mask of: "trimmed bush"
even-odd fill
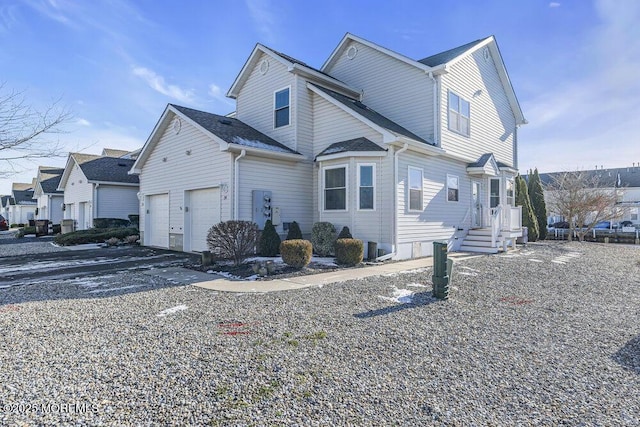
[[[74,245],[90,243],[103,243],[111,238],[124,239],[128,236],[138,234],[137,229],[127,228],[115,228],[103,229],[93,228],[86,230],[81,230],[65,234],[56,235],[54,238],[55,243],[63,246],[70,245]]]
[[[214,225],[209,231],[207,237],[207,244],[211,252],[223,258],[233,260],[235,266],[240,264],[249,256],[254,254],[258,238],[259,229],[256,223],[249,221],[225,221]]]
[[[336,239],[336,231],[334,225],[328,222],[318,222],[313,225],[312,232],[311,242],[313,246],[313,250],[320,256],[327,256],[332,254],[334,249],[334,243]]]
[[[135,235],[131,235],[126,237],[124,241],[126,241],[124,242],[131,245],[136,244],[137,244],[140,238],[140,236],[136,234]]]
[[[261,235],[260,242],[260,254],[263,256],[273,257],[278,255],[281,240],[271,220],[267,220],[263,231]]]
[[[302,268],[306,266],[310,263],[312,255],[312,245],[309,241],[301,239],[284,240],[280,245],[280,251],[283,261],[288,265],[295,268]]]
[[[358,239],[341,238],[336,240],[335,245],[336,262],[339,264],[351,266],[358,264],[363,261],[364,249],[363,241]]]
[[[139,214],[129,214],[128,217],[130,222],[130,226],[135,228],[139,229]]]
[[[127,227],[131,225],[130,221],[126,219],[116,218],[95,218],[93,221],[94,228],[103,229],[110,228]]]
[[[25,235],[32,234],[36,234],[36,228],[34,227],[22,227],[24,228],[20,228],[15,234],[15,237],[19,238],[23,238]]]
[[[303,239],[303,236],[300,228],[298,222],[294,221],[290,224],[289,228],[288,233],[285,240]]]
[[[117,246],[119,243],[120,245],[121,240],[115,237],[113,237],[109,239],[105,242],[108,246]]]
[[[346,226],[344,226],[338,236],[337,239],[353,239],[353,237],[348,227]]]

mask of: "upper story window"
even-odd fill
[[[289,125],[290,123],[290,88],[285,88],[285,89],[275,92],[274,97],[274,127],[277,128]]]
[[[324,210],[346,210],[347,172],[347,166],[336,166],[338,167],[325,168],[323,176],[324,186]]]
[[[408,171],[409,193],[409,210],[414,211],[423,211],[423,170],[417,168],[409,167]]]
[[[375,210],[375,164],[359,164],[358,171],[358,210]]]
[[[452,175],[447,175],[447,201],[451,202],[455,202],[459,201],[459,177]]]
[[[448,129],[466,136],[470,136],[470,103],[453,92],[449,91],[448,104],[449,104],[448,125]]]

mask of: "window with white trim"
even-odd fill
[[[490,207],[493,208],[497,207],[500,203],[500,179],[498,178],[491,178],[490,181]]]
[[[448,119],[448,129],[461,134],[465,136],[470,136],[470,103],[452,91],[449,91],[448,98],[448,112],[449,110]]]
[[[342,166],[328,167],[323,169],[324,206],[324,210],[347,210],[347,165]]]
[[[638,208],[632,208],[631,211],[630,216],[630,220],[633,221],[638,221],[639,217],[639,213],[640,209]]]
[[[290,123],[290,88],[285,88],[285,89],[275,92],[274,97],[274,128],[277,128],[289,125]]]
[[[515,184],[513,179],[507,179],[506,182],[506,199],[507,205],[514,206],[515,204]]]
[[[375,210],[375,164],[358,164],[358,210]]]
[[[423,170],[409,166],[408,171],[409,197],[409,210],[414,211],[423,211]]]
[[[452,202],[459,202],[459,177],[457,176],[447,174],[447,201]]]

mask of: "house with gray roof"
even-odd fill
[[[6,199],[4,209],[6,219],[9,224],[28,224],[29,221],[35,219],[36,203],[33,198],[35,179],[30,183],[12,183],[12,194]]]
[[[54,224],[59,224],[63,218],[64,195],[62,190],[58,190],[58,186],[64,169],[60,168],[44,166],[39,166],[35,184],[33,197],[36,201],[37,206],[35,216],[39,220],[48,220]]]
[[[319,69],[261,44],[255,46],[226,95],[237,103],[235,113],[220,115],[172,104],[167,105],[129,172],[140,177],[140,223],[142,244],[192,252],[207,250],[206,236],[211,225],[229,219],[250,220],[262,227],[269,218],[282,236],[294,220],[308,236],[315,221],[329,221],[338,229],[348,225],[354,237],[377,244],[377,252],[365,256],[381,259],[402,259],[432,255],[434,241],[447,241],[451,249],[494,253],[505,248],[522,234],[520,209],[514,205],[514,179],[517,173],[517,128],[526,123],[493,35],[416,61],[352,34],[346,34]]]
[[[135,161],[131,159],[76,153],[70,153],[58,183],[56,190],[63,192],[63,219],[70,219],[74,220],[76,228],[81,230],[93,227],[93,219],[98,218],[114,218],[127,219],[132,214],[139,214],[139,203],[138,198],[139,182],[138,176],[127,174]]]

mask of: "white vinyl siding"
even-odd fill
[[[446,178],[447,186],[447,202],[459,202],[459,177],[454,175],[447,174]]]
[[[352,60],[343,54],[326,72],[355,88],[363,90],[364,95],[362,102],[369,107],[425,139],[431,139],[433,135],[433,83],[422,70],[369,47],[356,42],[351,42],[357,47],[357,55]]]
[[[272,192],[272,208],[280,208],[281,223],[275,227],[279,233],[284,234],[282,223],[295,221],[299,223],[302,232],[306,234],[311,232],[313,218],[312,203],[314,196],[311,191],[312,185],[313,165],[309,162],[290,162],[251,156],[247,155],[239,161],[239,174],[240,178],[239,193],[239,220],[252,220],[252,205],[253,201],[252,190],[264,190]]]
[[[292,149],[296,150],[296,128],[294,118],[296,117],[295,102],[290,103],[289,112],[292,125],[274,128],[274,93],[284,88],[290,87],[290,98],[293,102],[296,98],[295,76],[279,61],[267,55],[262,54],[237,97],[236,102],[236,118],[264,133]],[[266,59],[270,64],[267,72],[263,74],[259,71],[260,63]]]
[[[469,227],[471,215],[466,215],[470,203],[446,203],[446,177],[448,173],[453,173],[460,177],[459,184],[459,199],[464,202],[471,199],[471,187],[470,180],[466,173],[466,164],[440,158],[430,157],[426,158],[418,154],[409,151],[401,154],[399,160],[398,205],[397,209],[398,223],[399,258],[412,257],[412,245],[417,242],[422,244],[422,255],[428,255],[432,253],[432,242],[436,240],[447,240],[451,239],[457,227]],[[407,183],[409,166],[421,165],[423,172],[423,197],[424,209],[420,211],[410,211],[407,205],[409,200],[408,193],[409,187]]]
[[[482,55],[482,48],[480,50],[452,65],[449,73],[441,76],[440,95],[442,107],[440,111],[441,147],[451,154],[459,156],[471,162],[477,160],[483,153],[492,152],[497,160],[513,166],[514,160],[515,118],[492,58],[486,62]],[[455,131],[449,130],[448,123],[449,110],[447,101],[450,91],[470,102],[470,107],[473,121],[469,129],[469,137]]]
[[[232,155],[226,152],[221,152],[217,143],[204,133],[183,120],[180,132],[176,134],[173,129],[174,116],[167,126],[143,167],[140,177],[140,193],[145,195],[169,193],[169,233],[173,235],[184,235],[184,193],[188,190],[218,186],[225,186],[226,192],[221,194],[221,216],[223,220],[231,219],[231,211],[233,190]],[[140,214],[140,229],[145,231],[145,215]],[[175,249],[183,249],[177,239]],[[140,210],[144,213],[144,205]]]

